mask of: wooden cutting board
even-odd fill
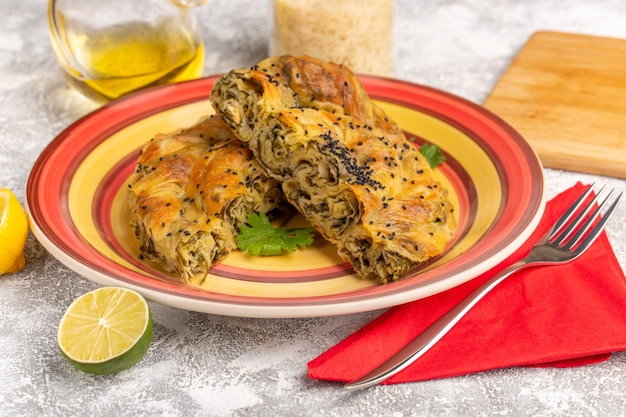
[[[504,73],[483,105],[505,120],[523,136],[537,152],[544,166],[553,168],[626,178],[626,40],[585,35],[544,31],[533,34]]]

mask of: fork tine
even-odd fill
[[[552,240],[565,224],[569,221],[572,216],[581,206],[593,190],[595,183],[592,183],[583,194],[579,196],[577,200],[566,210],[552,227],[547,239]],[[604,188],[604,185],[600,190],[601,192]]]
[[[560,244],[566,249],[571,250],[587,232],[598,218],[603,208],[609,200],[615,190],[610,190],[608,194],[601,203],[596,204],[597,200],[599,199],[600,193],[596,194],[594,198],[583,211],[575,223],[578,223],[574,226],[578,227],[577,231],[571,236],[562,237]],[[587,215],[595,203],[595,207],[592,212],[588,215],[583,223],[584,218],[583,217]],[[565,241],[566,237],[570,240],[566,243]],[[579,228],[580,222],[582,224]]]
[[[576,249],[577,252],[582,253],[593,243],[603,230],[605,225],[612,215],[620,200],[624,192],[620,192],[613,202],[608,208],[600,220],[588,233],[584,240],[580,243]],[[584,228],[579,231],[573,239],[573,243],[568,245],[570,248],[578,242],[585,234],[587,229],[592,222],[592,217],[596,217],[600,211],[606,204],[612,195],[614,190],[612,190],[609,194],[596,210],[594,211],[594,215],[588,219]]]
[[[553,240],[553,243],[563,247],[567,241],[573,242],[570,248],[575,242],[585,231],[593,221],[595,221],[601,209],[597,203],[605,187],[603,186],[577,215],[577,217],[569,223],[565,229]],[[578,231],[576,239],[571,236],[577,229]],[[580,227],[586,218],[587,220],[582,227]],[[610,191],[607,199],[611,195],[613,191]],[[589,214],[592,210],[594,211],[590,214]]]

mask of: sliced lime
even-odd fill
[[[95,374],[112,374],[132,367],[146,354],[152,339],[152,318],[149,306],[145,299],[135,291],[116,287],[103,287],[87,293],[76,299],[67,309],[60,322],[58,330],[58,345],[63,356],[78,369],[84,372]]]

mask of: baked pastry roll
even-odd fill
[[[227,125],[217,116],[209,116],[195,125],[172,134],[159,134],[144,146],[139,156],[136,171],[129,180],[128,189],[132,225],[139,240],[141,256],[159,264],[166,270],[177,273],[182,279],[188,281],[196,274],[206,275],[212,265],[226,256],[237,247],[236,238],[241,226],[252,212],[267,213],[280,207],[285,201],[278,182],[268,176],[258,163],[247,146],[234,137]]]
[[[280,56],[264,60],[250,68],[232,70],[217,81],[211,95],[214,107],[240,138],[247,143],[260,163],[272,177],[280,181],[287,200],[293,204],[325,238],[337,245],[340,256],[351,263],[358,274],[364,277],[373,276],[381,283],[399,279],[412,267],[442,253],[457,224],[446,190],[433,177],[429,164],[406,138],[401,129],[368,96],[356,76],[345,66],[325,62],[309,57]]]

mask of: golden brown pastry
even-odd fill
[[[212,265],[222,259],[237,247],[236,238],[241,226],[252,212],[266,213],[278,208],[284,203],[284,197],[276,180],[270,178],[260,166],[247,147],[233,136],[228,127],[218,116],[210,116],[191,127],[172,134],[159,134],[144,146],[139,157],[136,171],[129,180],[128,191],[132,222],[140,244],[141,255],[159,264],[166,270],[178,273],[186,281],[196,274],[206,275]]]
[[[325,238],[337,245],[339,254],[353,265],[358,274],[364,277],[373,275],[381,283],[399,279],[413,266],[441,253],[455,230],[456,222],[446,190],[434,180],[430,166],[399,128],[368,96],[356,76],[345,66],[324,62],[308,57],[281,56],[267,59],[252,67],[234,70],[217,80],[211,95],[213,105],[240,138],[247,143],[260,163],[272,177],[280,181],[286,197]]]

